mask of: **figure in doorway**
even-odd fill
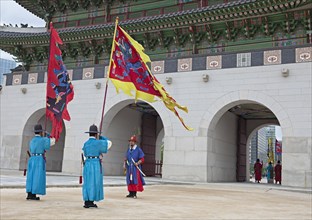
[[[142,170],[141,164],[144,162],[144,153],[140,147],[136,145],[137,141],[135,134],[129,139],[129,147],[127,150],[125,157],[123,166],[126,173],[126,180],[129,193],[126,197],[129,198],[137,198],[137,191],[141,192],[145,189],[143,189],[143,185],[145,185],[145,180],[144,182],[143,174],[139,171]]]
[[[259,159],[257,159],[255,164],[254,165],[255,181],[255,182],[260,183],[262,176],[262,168],[263,166]]]
[[[275,182],[277,185],[278,181],[280,185],[281,183],[281,173],[282,167],[280,163],[280,160],[278,160],[277,163],[274,168],[275,176]]]
[[[272,162],[270,161],[266,169],[267,173],[267,179],[268,183],[273,183],[273,169]]]
[[[30,158],[28,162],[27,171],[28,169],[27,175],[26,186],[27,200],[40,200],[40,197],[35,196],[38,194],[41,195],[46,195],[46,170],[45,151],[50,149],[50,145],[51,146],[55,144],[55,138],[45,137],[47,133],[42,129],[42,124],[38,124],[34,126],[34,131],[35,135],[30,142],[29,146]]]

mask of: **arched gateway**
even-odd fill
[[[246,164],[246,143],[253,130],[265,124],[275,124],[281,126],[283,133],[283,164],[282,179],[283,185],[307,187],[312,187],[311,149],[312,145],[311,95],[311,73],[312,51],[311,18],[310,2],[305,0],[269,1],[265,0],[249,1],[220,1],[198,0],[191,1],[151,0],[95,1],[81,1],[87,4],[68,4],[68,0],[48,1],[49,7],[43,7],[29,0],[16,0],[30,11],[48,22],[52,21],[64,43],[61,48],[66,66],[74,87],[75,97],[68,107],[72,120],[64,123],[66,134],[59,156],[62,165],[58,165],[64,173],[80,174],[81,147],[88,137],[84,132],[94,123],[100,125],[104,88],[100,86],[105,83],[115,22],[118,16],[121,27],[144,47],[151,60],[150,70],[165,87],[168,93],[180,104],[188,107],[188,114],[180,113],[187,125],[194,128],[193,132],[186,131],[174,114],[166,109],[161,102],[149,104],[141,103],[134,105],[134,101],[116,92],[111,83],[109,87],[103,127],[104,134],[113,139],[114,145],[111,152],[104,157],[105,175],[120,175],[123,155],[129,136],[135,133],[140,135],[141,145],[151,161],[162,158],[162,178],[172,180],[209,182],[224,181],[245,181],[248,168]],[[0,48],[14,55],[23,63],[23,67],[6,74],[0,95],[1,102],[0,169],[23,169],[25,142],[30,138],[32,123],[39,122],[44,115],[45,101],[47,61],[49,45],[49,33],[46,28],[8,27],[0,26]],[[53,10],[61,7],[65,10]]]
[[[122,166],[126,151],[129,145],[128,141],[131,135],[137,135],[138,145],[141,147],[145,154],[145,160],[142,170],[148,176],[161,175],[161,167],[162,163],[161,158],[161,147],[163,143],[164,134],[163,131],[163,124],[160,116],[156,110],[150,105],[141,101],[134,103],[132,99],[126,99],[119,102],[113,106],[105,113],[102,127],[103,135],[109,137],[113,144],[111,151],[103,157],[103,164],[105,168],[105,175],[123,175],[123,168]]]
[[[225,181],[249,181],[249,177],[248,150],[247,143],[253,131],[259,126],[269,124],[283,125],[289,123],[289,118],[284,118],[279,121],[281,107],[275,103],[272,98],[260,92],[256,92],[251,90],[245,90],[228,93],[211,105],[212,106],[205,115],[201,125],[202,132],[207,132],[208,152],[207,160],[208,160],[207,180],[212,182]],[[211,123],[204,123],[208,121]],[[273,113],[278,112],[278,114]]]
[[[28,157],[27,150],[29,150],[29,144],[30,140],[35,136],[33,130],[35,124],[41,124],[46,131],[51,131],[51,126],[52,126],[50,121],[46,119],[45,109],[39,109],[32,114],[28,119],[24,126],[22,138],[21,153],[20,155],[19,170],[27,168],[27,159]],[[45,155],[46,159],[46,171],[60,172],[62,171],[63,155],[65,143],[66,129],[63,122],[63,131],[60,136],[59,140],[51,147],[49,151],[47,151]]]

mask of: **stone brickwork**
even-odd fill
[[[236,165],[235,152],[236,137],[235,118],[228,114],[229,109],[240,104],[249,103],[256,103],[265,106],[274,113],[278,121],[262,121],[257,125],[247,123],[247,137],[262,124],[275,124],[281,126],[283,134],[283,184],[291,186],[311,187],[311,131],[311,99],[311,63],[307,57],[311,50],[307,47],[300,50],[295,50],[287,58],[283,59],[283,51],[276,53],[282,55],[278,59],[281,64],[269,65],[265,64],[264,58],[273,55],[262,51],[251,52],[250,67],[243,67],[245,63],[249,64],[249,55],[243,55],[231,54],[218,57],[192,58],[192,65],[199,60],[204,61],[206,65],[197,65],[205,69],[178,72],[178,60],[167,60],[153,64],[154,71],[157,66],[164,70],[164,74],[157,74],[158,79],[179,103],[188,107],[190,113],[181,115],[187,124],[195,129],[193,132],[186,131],[174,114],[166,109],[160,101],[150,104],[158,113],[163,125],[163,132],[164,150],[163,178],[171,180],[199,181],[206,182],[235,181],[234,174]],[[37,84],[28,83],[31,75],[27,73],[7,74],[7,81],[0,94],[1,102],[1,132],[0,143],[1,149],[0,168],[19,169],[21,147],[24,143],[22,135],[31,118],[41,110],[44,115],[45,101],[45,87],[43,73],[38,73]],[[86,138],[84,132],[93,123],[99,124],[101,115],[104,91],[104,86],[97,88],[96,83],[105,84],[104,67],[95,66],[93,70],[73,69],[73,83],[75,90],[75,97],[68,107],[72,120],[65,123],[66,136],[65,136],[62,172],[80,174],[80,155],[82,146]],[[123,108],[134,102],[132,98],[121,93],[117,95],[114,86],[109,82],[108,96],[105,110],[104,133],[108,135],[116,145],[112,150],[114,157],[106,156],[107,160],[116,166],[109,165],[106,173],[120,175],[122,171],[121,161],[128,138],[134,130],[133,125],[138,123],[140,117],[131,111],[119,113]],[[217,60],[220,68],[210,69],[207,64]],[[94,79],[82,80],[85,72],[92,72]],[[289,77],[283,77],[282,69],[288,69]],[[166,84],[166,79],[169,75],[173,80],[171,85]],[[209,82],[204,82],[202,76],[205,74],[209,75]],[[295,58],[299,56],[304,57],[305,62]],[[288,62],[294,60],[298,62],[283,64],[283,60]],[[26,93],[21,92],[22,88],[26,88]]]

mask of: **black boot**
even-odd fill
[[[135,190],[133,193],[133,198],[136,199],[137,197],[137,192]]]
[[[36,197],[36,194],[32,194],[33,196],[33,200],[40,200],[40,197]]]
[[[134,194],[134,192],[133,191],[129,191],[129,194],[125,197],[132,198],[133,198]]]
[[[87,208],[88,208],[92,207],[97,208],[97,205],[93,203],[95,202],[93,201],[85,201],[84,206],[82,207]]]
[[[32,199],[32,193],[28,192],[27,194],[27,198],[25,199],[30,200]]]
[[[35,194],[33,194],[29,192],[28,191],[27,198],[25,199],[30,200],[40,200],[40,198],[35,196],[37,195]]]
[[[98,208],[97,207],[97,206],[98,205],[94,204],[94,201],[90,201],[90,207]]]
[[[83,208],[84,207],[85,208],[89,208],[91,203],[90,201],[85,201],[84,204]]]

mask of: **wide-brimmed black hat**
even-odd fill
[[[96,133],[100,133],[98,130],[97,126],[93,124],[93,125],[90,126],[89,131],[85,132],[86,133],[90,133],[95,134]]]
[[[45,130],[42,129],[42,125],[41,124],[37,124],[34,126],[34,130],[35,134],[37,132],[42,132]]]

